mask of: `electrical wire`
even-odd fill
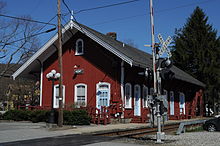
[[[137,1],[141,1],[139,0],[132,0],[130,1],[129,1],[118,3],[108,5],[100,6],[92,8],[83,9],[76,12],[73,11],[73,14],[77,14],[82,12],[95,10],[98,9],[106,8],[115,6],[122,5],[135,2]],[[69,12],[62,14],[65,16],[69,15],[70,13],[71,15],[71,11],[67,5],[64,0],[62,0],[64,4],[67,8]]]
[[[159,13],[168,11],[172,11],[173,10],[182,8],[192,6],[198,4],[202,4],[206,3],[211,2],[210,0],[208,0],[204,1],[195,3],[192,3],[188,4],[175,7],[171,8],[164,9],[153,12],[155,13]],[[136,17],[145,16],[148,14],[141,14],[137,15],[125,17],[118,18],[102,22],[93,24],[90,25],[93,26],[100,25],[102,24],[109,23],[117,21],[123,21],[123,20],[135,18]],[[216,1],[217,0],[212,0],[212,1]]]
[[[57,27],[50,29],[42,32],[31,35],[17,40],[7,43],[8,42],[3,43],[5,42],[0,42],[5,44],[3,45],[11,45],[13,43],[21,41],[32,37],[40,35],[44,33],[48,33],[57,29],[55,28]],[[0,46],[2,46],[1,44]]]
[[[37,32],[39,32],[49,24],[53,19],[57,17],[57,15],[56,15],[50,19],[44,26],[40,28]]]
[[[35,20],[29,19],[18,17],[12,16],[1,14],[0,15],[2,17],[4,17],[14,19],[28,21],[38,23],[49,25],[57,26],[55,24],[44,22]]]
[[[65,0],[62,0],[63,3],[68,10],[70,14],[71,12],[71,11],[67,4],[66,5]]]
[[[177,9],[191,6],[195,5],[200,4],[208,3],[212,1],[217,1],[215,0],[207,0],[205,1],[192,3],[184,5],[177,6],[172,8],[163,9],[161,10],[155,11],[155,13],[159,13],[163,12],[170,11]]]
[[[76,12],[73,13],[76,14],[87,11],[95,10],[104,8],[111,7],[115,6],[122,5],[135,2],[139,1],[141,0],[133,0],[129,1],[118,3],[108,5],[96,7],[93,8],[83,9]]]
[[[85,33],[82,28],[80,24],[78,22],[73,14],[72,15],[72,16],[75,21],[80,28],[83,33]],[[71,11],[67,4],[66,5],[65,0],[62,0],[63,3],[68,10],[70,14],[71,12]]]
[[[106,21],[93,24],[90,25],[92,26],[101,25],[107,23],[109,23],[117,21],[122,21],[128,19],[139,17],[144,16],[146,16],[146,14],[140,14],[138,15],[131,16],[125,17],[124,17],[113,19]]]

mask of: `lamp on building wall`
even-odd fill
[[[51,111],[49,116],[48,123],[55,123],[55,114],[53,106],[54,92],[54,81],[58,80],[60,77],[60,73],[56,73],[56,70],[51,70],[51,72],[46,75],[46,78],[50,81],[52,81],[52,92],[51,107]]]
[[[79,75],[79,74],[83,74],[84,72],[84,70],[82,69],[76,69],[75,71],[74,69],[74,74]]]

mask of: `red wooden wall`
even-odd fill
[[[96,107],[96,84],[100,82],[107,82],[111,84],[111,101],[121,101],[121,89],[120,85],[121,67],[121,59],[120,59],[92,40],[83,34],[78,31],[71,39],[67,41],[63,47],[63,83],[65,86],[65,102],[66,106],[71,106],[74,102],[74,88],[75,84],[82,83],[87,84],[87,105]],[[178,80],[172,80],[174,81],[165,82],[162,87],[168,91],[174,91],[175,97],[175,115],[170,117],[170,119],[178,119],[179,113],[179,92],[185,93],[186,109],[186,113],[190,113],[188,111],[192,105],[193,100],[194,102],[196,92],[200,89],[194,85]],[[43,64],[43,89],[42,94],[43,98],[42,102],[42,106],[51,106],[52,91],[51,82],[46,79],[46,74],[50,72],[53,69],[58,70],[57,52],[56,52],[46,60]],[[141,87],[141,97],[143,84],[147,85],[149,92],[152,85],[152,79],[146,78],[137,74],[142,71],[143,73],[144,69],[139,67],[132,67],[125,63],[125,79],[124,84],[131,83],[132,87],[132,95],[134,92],[134,85],[138,83]],[[78,38],[83,39],[84,43],[84,54],[80,56],[75,56],[75,43]],[[134,106],[134,99],[132,99],[132,109],[125,109],[124,116],[126,118],[134,118],[134,111],[133,113]],[[147,114],[149,114],[149,110],[147,108],[143,108],[142,98],[141,101],[141,116],[147,120]],[[77,66],[77,69],[83,69],[84,73],[81,75],[74,76],[74,66]],[[58,85],[58,82],[54,83]],[[169,95],[168,100],[169,102]]]

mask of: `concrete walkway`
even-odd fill
[[[40,138],[51,137],[67,135],[74,134],[88,134],[93,132],[109,130],[115,129],[119,129],[136,128],[146,126],[146,124],[137,124],[133,123],[129,124],[124,124],[104,125],[98,125],[78,126],[64,126],[61,128],[54,128],[50,129],[46,128],[46,123],[40,123],[22,122],[18,122],[0,121],[0,143],[17,141],[24,140],[35,139]]]

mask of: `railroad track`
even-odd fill
[[[141,137],[145,135],[149,135],[156,134],[157,130],[157,127],[152,128],[150,127],[144,127],[140,128],[132,129],[128,129],[116,130],[107,132],[97,133],[93,135],[100,136],[104,136],[121,137],[127,137],[136,138]],[[179,127],[179,123],[177,123],[175,124],[166,125],[163,127],[163,131],[166,132],[171,132],[176,131]]]

